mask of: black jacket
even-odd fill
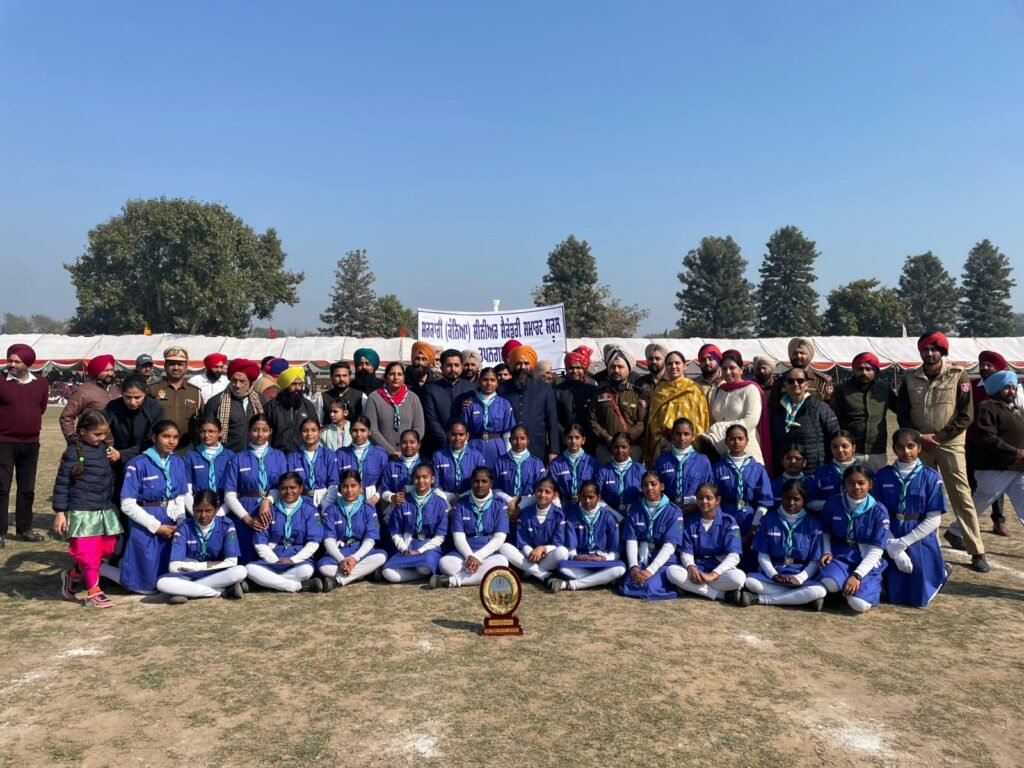
[[[303,397],[296,407],[289,407],[283,403],[280,394],[266,405],[266,414],[272,430],[270,441],[273,447],[287,454],[302,446],[300,427],[302,422],[309,418],[314,418],[319,424],[319,415],[317,407],[307,398]]]
[[[776,475],[783,471],[782,460],[787,448],[795,444],[800,446],[806,458],[805,474],[810,475],[821,465],[830,461],[831,452],[830,447],[831,440],[839,430],[839,424],[833,411],[827,404],[813,396],[808,396],[795,418],[799,426],[793,426],[787,434],[785,430],[785,411],[781,402],[774,405],[769,409],[773,460],[774,466],[771,474]]]
[[[548,454],[558,454],[561,450],[557,412],[554,391],[547,383],[531,379],[525,390],[518,389],[512,381],[504,381],[497,392],[510,403],[516,424],[525,426],[529,435],[529,452],[546,464]]]
[[[106,455],[107,447],[105,442],[97,446],[81,445],[83,472],[77,480],[72,480],[70,474],[72,469],[80,463],[76,445],[74,441],[67,448],[62,456],[55,480],[52,498],[53,510],[64,512],[71,510],[93,511],[111,508],[114,500],[115,474]]]
[[[559,428],[560,441],[564,442],[565,431],[571,424],[576,423],[584,428],[587,439],[586,446],[592,454],[594,448],[588,426],[588,408],[591,398],[598,392],[598,387],[587,382],[579,382],[566,379],[554,386],[554,391]]]
[[[124,466],[140,453],[153,445],[151,433],[154,425],[165,417],[163,408],[156,400],[147,395],[143,400],[140,408],[133,412],[129,410],[122,399],[113,400],[106,406],[105,411],[110,421],[110,429],[114,447],[120,454],[120,466]]]
[[[424,389],[424,394],[421,398],[424,414],[426,433],[423,440],[422,455],[431,455],[446,445],[446,432],[454,404],[467,394],[472,395],[476,390],[475,385],[459,377],[454,384],[444,379],[429,382]]]

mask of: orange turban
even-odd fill
[[[411,356],[415,358],[418,353],[422,353],[427,359],[429,366],[434,366],[436,363],[436,354],[434,348],[429,343],[422,341],[415,341],[412,346]]]
[[[509,367],[514,369],[517,365],[519,361],[525,359],[530,363],[531,368],[537,365],[538,355],[535,349],[527,345],[520,345],[509,352],[508,363]]]

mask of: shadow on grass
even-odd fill
[[[477,635],[482,627],[482,623],[455,620],[441,619],[435,619],[431,622],[443,629],[458,631],[467,631]]]
[[[986,583],[951,581],[945,585],[940,593],[975,598],[1007,599],[1017,601],[1024,601],[1024,589],[1014,589],[995,583]]]
[[[18,597],[31,600],[63,600],[60,594],[60,580],[58,576],[61,568],[66,568],[70,563],[67,554],[49,549],[29,549],[11,553],[0,567],[0,594],[10,597]]]

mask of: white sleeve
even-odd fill
[[[740,561],[740,555],[735,553],[729,553],[712,571],[713,574],[720,575],[728,570],[736,568]]]
[[[133,521],[146,529],[154,535],[162,524],[156,517],[145,511],[138,503],[136,499],[123,497],[121,499],[121,511]]]
[[[483,547],[472,555],[482,561],[495,552],[498,551],[507,538],[507,534],[500,532],[496,532]]]
[[[638,567],[638,545],[636,540],[630,539],[626,541],[625,548],[628,568]]]
[[[168,517],[174,521],[182,520],[186,515],[185,498],[185,494],[182,494],[169,501],[166,508],[167,509]]]
[[[256,552],[261,559],[269,563],[274,563],[279,560],[278,556],[274,553],[272,545],[267,544],[256,544],[254,547]]]
[[[525,557],[529,557],[534,548],[530,544],[525,544],[519,549]]]
[[[310,559],[315,553],[319,547],[320,542],[312,541],[306,543],[301,550],[291,557],[290,560],[294,563],[299,563]]]
[[[816,561],[810,561],[802,571],[793,575],[802,586],[808,579],[812,578],[817,574],[819,567]]]
[[[758,528],[763,517],[768,511],[764,506],[760,506],[756,508],[752,523],[752,528]]]
[[[695,560],[692,553],[686,552],[681,552],[679,556],[680,561],[684,568],[689,568],[690,566],[695,565]]]
[[[440,547],[443,544],[444,538],[436,535],[429,540],[420,548],[419,552],[424,552],[436,549]]]
[[[883,548],[875,546],[869,546],[863,555],[861,561],[853,571],[858,577],[862,578],[877,566],[883,554]]]
[[[514,497],[500,490],[494,490],[493,493],[494,496],[506,502],[506,506],[510,502],[514,500]]]
[[[339,548],[337,539],[333,537],[328,537],[323,540],[323,542],[326,552],[334,559],[339,562],[344,559],[344,557]]]
[[[208,570],[207,563],[191,560],[185,560],[181,561],[171,561],[169,564],[169,572],[173,573],[180,572],[186,567],[190,570],[197,571]]]
[[[336,484],[332,484],[327,488],[319,507],[321,510],[325,510],[336,502],[338,495],[338,487]]]
[[[193,505],[194,495],[192,485],[190,482],[187,487],[187,491],[184,497],[185,510],[188,515],[193,515]]]
[[[407,551],[409,542],[403,534],[395,533],[391,537],[396,549],[399,554],[405,554]]]
[[[373,549],[374,541],[373,539],[363,539],[358,550],[351,555],[358,563],[361,560]]]
[[[908,547],[917,542],[926,538],[937,530],[939,526],[941,518],[941,514],[938,510],[932,512],[928,512],[924,520],[917,525],[914,529],[900,538],[903,542]]]
[[[364,488],[365,499],[366,497],[367,501],[377,494],[377,489],[376,485],[369,485]]]
[[[388,490],[384,490],[380,495],[380,499],[387,504],[391,504],[392,502],[393,492]]]
[[[236,566],[238,563],[238,559],[234,557],[226,558],[218,565],[213,569],[224,569]]]
[[[762,573],[770,579],[777,575],[777,571],[772,562],[770,555],[766,553],[760,552],[758,554],[758,564]]]
[[[452,535],[453,539],[453,543],[457,551],[465,558],[466,558],[474,554],[473,553],[469,546],[465,532],[454,532]]]
[[[832,554],[831,545],[831,534],[822,532],[822,555],[827,554]]]
[[[224,504],[231,513],[241,520],[250,515],[249,514],[241,503],[238,498],[237,492],[231,491],[225,493],[225,500]]]
[[[696,496],[685,496],[683,499],[683,506],[696,505]]]
[[[653,575],[671,558],[675,550],[675,545],[669,542],[663,544],[654,560],[647,566],[647,570]]]

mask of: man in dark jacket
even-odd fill
[[[559,426],[560,441],[564,443],[565,430],[572,424],[576,423],[584,428],[587,439],[585,446],[589,453],[593,453],[594,449],[593,441],[590,436],[587,417],[589,402],[597,390],[596,386],[588,382],[586,378],[592,352],[589,347],[581,346],[565,354],[566,377],[555,386],[554,390]]]
[[[460,351],[453,349],[446,349],[441,356],[442,379],[428,382],[424,388],[423,406],[426,434],[423,439],[421,455],[429,456],[446,445],[446,431],[452,412],[453,404],[460,401],[466,395],[475,392],[475,386],[461,377],[462,369],[462,357]]]
[[[1008,495],[1020,520],[1024,525],[1024,419],[1016,404],[1019,383],[1016,375],[1010,371],[1000,371],[990,375],[983,384],[988,398],[980,404],[975,422],[977,441],[974,464],[977,489],[973,495],[975,509],[986,509],[998,496]]]
[[[872,352],[862,352],[854,357],[852,363],[853,377],[835,389],[835,413],[841,428],[850,432],[854,436],[857,461],[877,471],[887,463],[888,437],[887,417],[890,411],[895,412],[896,402],[896,392],[879,378],[880,362]]]
[[[248,424],[253,415],[265,412],[266,400],[253,389],[253,384],[261,375],[259,363],[255,361],[239,358],[232,361],[228,368],[229,385],[227,390],[216,395],[206,404],[203,416],[217,418],[221,426],[221,442],[235,453],[244,451],[248,443]]]
[[[267,416],[272,432],[270,440],[271,446],[287,454],[297,449],[302,445],[301,432],[301,423],[311,417],[319,423],[319,416],[317,408],[304,394],[305,376],[305,369],[300,366],[293,366],[285,370],[277,379],[279,393],[266,407]]]
[[[363,393],[351,386],[352,376],[350,363],[340,361],[333,363],[330,367],[331,388],[319,393],[319,408],[321,424],[330,424],[329,408],[333,402],[340,399],[344,401],[348,408],[348,417],[349,423],[362,413],[363,399]],[[315,397],[313,402],[317,405]]]
[[[547,383],[533,379],[533,368],[537,362],[537,353],[531,346],[522,345],[512,350],[509,355],[509,365],[514,371],[512,379],[503,383],[499,388],[499,394],[510,402],[517,425],[525,425],[529,436],[528,449],[532,455],[548,463],[560,453],[559,426],[554,391]]]

